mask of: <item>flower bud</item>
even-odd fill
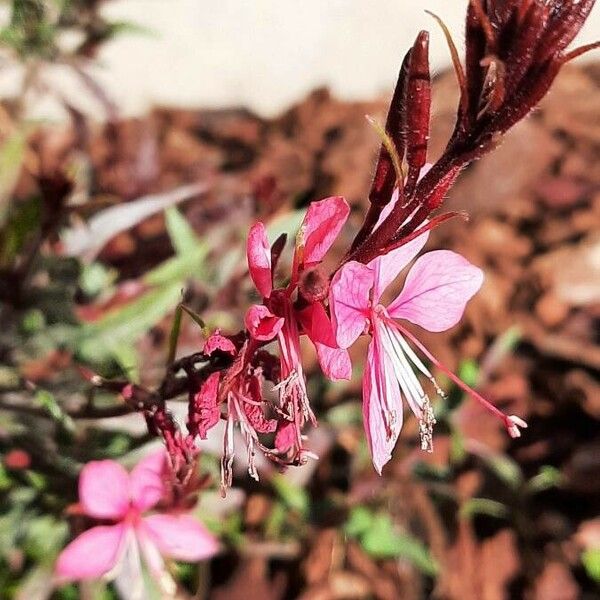
[[[327,297],[329,290],[329,280],[326,274],[318,266],[316,267],[307,269],[301,273],[299,283],[299,291],[301,296],[310,303],[323,301]]]

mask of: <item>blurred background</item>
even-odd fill
[[[259,217],[269,223],[272,233],[296,228],[309,201],[341,194],[353,205],[351,219],[330,259],[333,265],[360,225],[379,141],[364,114],[383,120],[401,60],[420,28],[429,29],[435,79],[430,160],[441,153],[454,122],[458,94],[443,35],[425,8],[443,17],[460,49],[466,1],[427,0],[417,6],[395,0],[270,1],[205,3],[198,0],[12,0],[0,5],[0,598],[23,600],[128,597],[126,582],[58,586],[52,568],[59,549],[89,524],[73,514],[79,469],[88,460],[113,457],[130,466],[154,444],[140,414],[130,414],[117,393],[94,392],[80,370],[82,365],[108,378],[129,378],[153,388],[163,376],[175,306],[182,298],[210,327],[236,332],[253,297],[242,252],[248,225]],[[469,211],[470,222],[451,222],[436,231],[427,248],[452,248],[485,270],[486,282],[459,326],[443,334],[418,334],[432,352],[506,412],[523,416],[530,424],[522,439],[510,440],[494,421],[440,376],[449,398],[437,400],[435,451],[431,456],[418,451],[418,424],[408,415],[393,459],[380,478],[373,472],[364,439],[360,408],[362,347],[353,348],[354,377],[349,383],[330,385],[311,367],[310,392],[321,426],[308,437],[320,460],[282,474],[263,463],[259,484],[250,479],[240,458],[233,489],[223,501],[218,492],[222,429],[203,443],[199,472],[208,482],[193,510],[221,539],[224,550],[208,564],[169,564],[180,598],[254,599],[502,599],[569,600],[598,598],[600,578],[600,160],[600,60],[595,53],[565,69],[538,111],[511,131],[497,151],[465,170],[449,197],[447,208]],[[203,331],[184,319],[177,356],[196,352],[203,344]],[[600,39],[600,13],[596,7],[576,44]],[[170,402],[174,417],[185,422],[185,397]]]

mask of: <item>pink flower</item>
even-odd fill
[[[251,278],[263,298],[263,304],[250,307],[245,318],[246,327],[254,339],[263,342],[277,338],[280,347],[281,381],[279,385],[281,410],[288,414],[289,420],[294,424],[295,436],[287,434],[284,438],[289,441],[289,447],[301,445],[301,427],[307,419],[315,422],[307,397],[305,380],[300,358],[300,336],[303,332],[310,338],[316,349],[320,365],[326,376],[333,380],[350,378],[351,365],[347,351],[338,347],[329,317],[321,301],[327,297],[327,278],[321,275],[318,266],[338,235],[349,214],[348,204],[342,197],[332,197],[311,204],[297,235],[293,263],[291,280],[285,288],[274,289],[275,253],[269,244],[264,226],[260,221],[252,227],[248,236],[247,255]],[[307,292],[302,296],[299,309],[295,304],[293,296],[299,286]],[[287,442],[277,447],[281,452]]]
[[[94,461],[87,464],[82,470],[79,481],[79,492],[80,504],[84,514],[95,519],[113,523],[96,526],[82,533],[61,552],[56,565],[56,574],[61,581],[94,579],[114,574],[126,556],[139,557],[141,553],[154,576],[159,577],[165,571],[162,556],[185,561],[199,561],[212,556],[217,550],[217,540],[195,519],[185,514],[144,514],[159,503],[165,492],[163,473],[166,463],[166,454],[162,450],[145,457],[129,474],[120,464],[112,460]]]
[[[431,355],[423,345],[396,320],[404,319],[433,332],[440,332],[455,326],[462,317],[467,302],[479,289],[483,281],[483,272],[460,255],[447,250],[432,251],[418,258],[408,273],[402,292],[386,307],[380,301],[387,287],[418,254],[429,238],[426,233],[365,265],[351,260],[333,278],[330,290],[330,306],[338,345],[346,349],[362,334],[368,332],[372,338],[368,349],[367,364],[363,380],[363,414],[365,429],[375,468],[380,473],[384,465],[389,461],[403,423],[403,396],[420,422],[422,449],[431,451],[434,417],[430,402],[417,377],[415,370],[429,378],[441,393],[430,372],[408,344],[407,338],[430,360],[456,383],[473,395],[489,409],[502,419],[510,434],[515,436],[524,422],[516,417],[507,417],[466,385]]]

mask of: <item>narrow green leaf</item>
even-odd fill
[[[72,433],[75,429],[75,424],[69,415],[65,413],[60,405],[55,398],[53,394],[46,390],[40,389],[36,391],[34,398],[35,403],[46,410],[50,416],[66,430]]]
[[[550,465],[545,465],[540,468],[538,473],[527,482],[526,489],[528,493],[538,493],[561,485],[563,478],[560,470]]]
[[[179,302],[182,284],[179,280],[163,287],[151,290],[139,298],[122,307],[112,311],[94,323],[83,326],[82,337],[79,342],[78,351],[87,359],[93,362],[97,362],[117,353],[117,358],[121,356],[120,364],[123,364],[123,359],[129,360],[136,355],[130,351],[132,344],[170,312]],[[129,368],[136,365],[126,365]]]
[[[464,518],[471,518],[478,514],[490,516],[496,518],[504,518],[508,515],[508,510],[506,506],[499,502],[488,498],[472,498],[463,504],[460,511],[460,516]]]
[[[193,251],[181,255],[177,255],[165,261],[155,268],[144,275],[142,281],[147,284],[153,286],[161,286],[168,285],[174,281],[184,281],[191,278],[199,279],[206,277],[206,265],[205,260],[208,253],[208,247],[203,243],[197,245]]]
[[[178,209],[174,207],[170,207],[165,210],[165,220],[166,228],[173,246],[178,255],[183,255],[193,252],[199,245],[200,241],[186,219]]]
[[[500,454],[481,454],[482,458],[497,477],[509,485],[513,488],[517,488],[522,483],[523,479],[522,471],[517,463],[512,459],[507,456]]]
[[[171,365],[175,358],[177,349],[177,345],[179,337],[181,330],[181,326],[183,309],[181,304],[176,308],[170,333],[169,340],[169,347],[167,359],[167,365]]]
[[[4,225],[7,216],[8,202],[20,175],[21,167],[24,159],[26,147],[26,134],[22,131],[17,131],[7,138],[0,148],[0,228]]]
[[[208,337],[209,333],[208,328],[206,324],[200,316],[185,305],[182,304],[181,307],[184,312],[199,326],[202,331],[204,336]]]

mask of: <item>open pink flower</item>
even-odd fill
[[[250,229],[247,246],[248,265],[252,280],[263,298],[263,304],[250,307],[245,318],[246,327],[254,339],[265,342],[277,338],[280,347],[281,381],[279,385],[281,409],[288,414],[296,433],[296,446],[301,446],[300,429],[306,420],[315,421],[307,397],[305,380],[300,358],[300,336],[303,332],[310,338],[316,349],[320,365],[326,376],[333,380],[350,378],[351,364],[347,351],[338,347],[329,317],[322,303],[327,294],[326,287],[323,296],[319,296],[321,277],[318,266],[338,235],[349,214],[349,206],[342,197],[331,197],[310,205],[296,239],[291,280],[286,287],[274,289],[274,271],[276,263],[274,250],[270,247],[265,227],[260,221]],[[301,309],[295,306],[293,297],[302,278],[307,289],[314,291],[310,298],[303,297]],[[280,436],[276,439],[291,441],[292,435]],[[279,451],[285,451],[287,443],[278,445]]]
[[[166,453],[162,450],[145,457],[129,474],[118,462],[107,460],[90,462],[82,470],[79,481],[79,492],[80,504],[84,514],[95,519],[112,522],[91,528],[80,535],[61,552],[56,565],[56,574],[61,581],[95,579],[115,573],[126,555],[138,557],[143,556],[152,573],[158,578],[164,570],[163,556],[185,561],[199,561],[212,556],[217,550],[217,541],[196,519],[184,514],[144,514],[159,503],[165,492],[162,474],[166,464]]]
[[[408,344],[407,338],[429,359],[461,387],[472,394],[490,410],[501,417],[511,436],[518,434],[518,426],[526,426],[518,417],[507,417],[468,387],[431,355],[423,345],[396,320],[404,319],[433,332],[441,332],[457,324],[462,316],[467,302],[479,289],[483,281],[483,272],[458,254],[447,250],[432,251],[421,256],[409,271],[402,292],[386,307],[381,302],[382,295],[387,287],[418,254],[429,238],[426,233],[365,265],[351,260],[333,278],[330,290],[330,306],[338,345],[347,349],[361,334],[369,332],[372,337],[368,350],[367,363],[363,380],[363,414],[365,429],[375,468],[380,473],[385,463],[389,461],[403,423],[403,396],[420,423],[422,448],[430,451],[432,446],[432,430],[435,420],[429,400],[420,383],[414,369],[429,378],[441,393],[430,372]]]

